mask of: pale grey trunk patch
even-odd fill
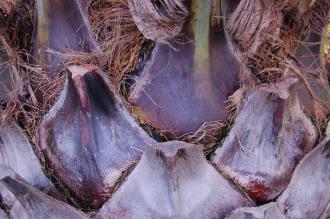
[[[247,94],[242,108],[233,126],[223,144],[215,153],[217,154],[211,159],[217,168],[225,173],[247,191],[251,198],[259,200],[270,200],[275,198],[285,189],[289,182],[292,172],[299,161],[307,151],[311,150],[316,140],[316,131],[310,120],[305,116],[300,107],[299,103],[295,94],[284,100],[267,92],[261,91],[252,91]]]
[[[12,122],[8,122],[1,126],[0,127],[0,165],[4,165],[7,166],[29,183],[39,189],[47,191],[56,190],[52,184],[43,172],[40,162],[35,154],[33,149],[27,138],[21,129],[16,123]]]
[[[295,170],[292,177],[290,184],[277,201],[282,212],[289,218],[295,219],[302,218],[319,218],[323,212],[329,212],[329,209],[326,209],[330,202],[330,134],[321,143],[308,154],[301,161]]]
[[[12,219],[26,219],[30,218],[37,219],[59,219],[57,218],[70,219],[74,218],[77,219],[87,219],[88,217],[83,213],[64,203],[58,201],[44,194],[37,190],[33,187],[25,182],[21,180],[9,176],[0,180],[0,196],[3,196],[3,194],[11,194],[12,198],[11,203],[7,203],[8,199],[3,200],[3,205],[10,206],[9,213],[9,217]]]
[[[228,219],[286,219],[286,217],[280,211],[276,202],[272,202],[267,204],[266,204],[259,207],[245,207],[239,208],[233,211],[230,215],[225,218]]]
[[[128,219],[129,218],[139,219],[146,218],[174,218],[178,219],[187,218],[197,218],[201,219],[212,218],[222,218],[233,209],[243,206],[249,206],[253,205],[248,199],[210,165],[204,156],[202,151],[202,147],[178,141],[173,141],[146,147],[141,159],[126,181],[106,204],[101,209],[96,218],[108,218],[110,217]]]

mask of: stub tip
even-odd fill
[[[67,67],[68,71],[70,71],[72,74],[72,78],[78,77],[82,77],[83,76],[87,73],[95,71],[99,69],[97,66],[89,64],[85,64],[83,65],[72,65]]]

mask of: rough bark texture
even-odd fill
[[[172,38],[176,37],[181,31],[185,23],[185,19],[189,14],[185,4],[183,0],[161,0],[157,1],[149,0],[129,0],[128,2],[132,16],[140,32],[148,39],[159,41],[165,41]],[[166,11],[166,13],[163,12]]]
[[[202,152],[202,147],[178,141],[174,141],[146,147],[140,161],[126,181],[113,196],[111,200],[103,206],[96,218],[121,218],[125,219],[160,218],[198,218],[202,219],[211,218],[222,218],[233,209],[242,206],[251,206],[252,204],[208,163]]]
[[[56,104],[44,118],[40,130],[40,143],[39,147],[47,164],[57,178],[79,198],[93,206],[99,206],[108,199],[111,188],[120,175],[123,170],[130,165],[132,161],[137,160],[141,154],[145,145],[154,142],[138,125],[125,109],[115,94],[111,91],[106,79],[102,75],[94,66],[88,65],[82,66],[74,66],[68,67],[72,74],[67,77],[66,83],[60,98]]]

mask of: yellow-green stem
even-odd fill
[[[48,22],[46,12],[47,14],[47,9],[46,7],[48,3],[48,0],[37,0],[36,3],[38,15],[38,31],[37,35],[38,39],[37,39],[40,49],[40,46],[44,46],[47,42],[48,37],[47,24]]]
[[[191,6],[193,15],[192,22],[192,29],[194,34],[195,48],[194,60],[195,60],[196,67],[200,70],[208,71],[209,65],[209,44],[210,26],[211,4],[211,0],[192,0],[192,4]]]
[[[323,30],[321,44],[321,49],[320,54],[321,52],[321,57],[322,61],[326,61],[324,59],[330,55],[330,23],[326,25]]]

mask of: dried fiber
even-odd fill
[[[159,41],[166,41],[178,35],[181,31],[183,27],[186,18],[188,14],[188,11],[184,3],[184,0],[129,0],[129,6],[134,20],[138,28],[148,40],[149,39]]]

